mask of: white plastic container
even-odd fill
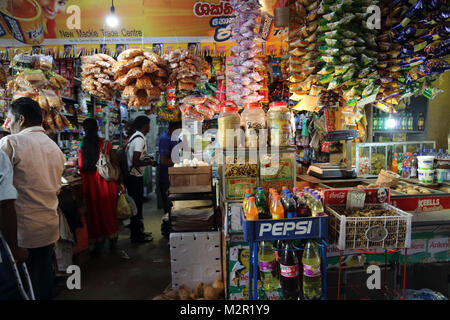
[[[260,146],[267,146],[267,131],[265,132],[262,130],[266,130],[266,118],[265,113],[260,103],[248,103],[244,105],[244,110],[241,115],[241,126],[245,128],[245,143],[247,148],[256,148]]]
[[[424,170],[418,169],[418,179],[420,183],[428,184],[432,184],[433,183],[435,174],[435,170]]]
[[[418,162],[418,169],[421,170],[433,170],[433,168],[434,156],[417,156]]]

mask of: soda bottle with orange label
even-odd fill
[[[247,220],[258,220],[258,210],[255,203],[255,197],[249,197],[248,201],[246,217]]]

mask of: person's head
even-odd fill
[[[143,116],[138,116],[133,122],[134,128],[138,131],[145,135],[149,132],[150,128],[150,119],[146,116],[141,115]]]
[[[82,162],[82,170],[92,172],[96,170],[96,164],[98,160],[99,154],[99,145],[98,128],[98,124],[95,118],[86,118],[83,122],[83,127],[85,132],[85,136],[83,139],[81,148]]]
[[[42,11],[45,17],[52,20],[59,14],[65,12],[66,6],[68,0],[38,0],[38,2],[42,9]]]
[[[125,132],[127,136],[127,137],[131,137],[136,131],[136,130],[132,121],[131,120],[126,122],[125,122],[124,126]]]
[[[195,43],[189,43],[188,46],[188,50],[193,53],[196,53],[197,48],[197,44]]]
[[[175,122],[169,122],[168,133],[172,134],[175,130],[183,128],[182,127],[182,123],[181,121],[177,121]]]
[[[98,135],[98,124],[96,119],[94,118],[86,118],[83,122],[83,128],[85,132],[86,136],[94,136]]]
[[[43,119],[42,114],[42,110],[37,102],[30,98],[26,97],[22,97],[13,101],[8,110],[7,117],[9,120],[9,129],[12,134],[18,133],[24,129],[34,126],[41,126]]]

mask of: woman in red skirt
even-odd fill
[[[92,118],[86,118],[83,123],[83,127],[85,132],[85,136],[79,146],[78,162],[82,178],[83,188],[83,193],[85,197],[87,211],[86,216],[86,220],[88,232],[89,242],[94,244],[94,252],[98,254],[106,239],[109,239],[111,251],[115,249],[118,236],[118,222],[116,212],[117,206],[118,182],[112,181],[108,181],[101,177],[96,166],[102,148],[104,144],[104,140],[98,136],[98,125],[96,119]],[[106,148],[106,152],[110,155],[111,160],[114,165],[118,166],[118,162],[112,149],[112,145],[108,140]],[[124,191],[122,180],[122,176],[119,179],[119,188]]]

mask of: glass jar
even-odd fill
[[[267,119],[269,131],[270,141],[270,146],[282,147],[290,145],[291,135],[291,112],[287,107],[285,102],[273,102],[269,104],[269,110],[267,114]]]
[[[230,149],[240,147],[240,142],[241,132],[240,125],[241,119],[238,113],[238,109],[237,105],[233,102],[228,101],[221,105],[220,112],[218,119],[218,131],[217,135],[218,139],[218,142],[223,149]],[[229,106],[225,104],[233,104],[233,106]]]
[[[266,122],[266,118],[265,113],[260,103],[255,102],[253,103],[248,103],[244,105],[244,110],[241,114],[241,119],[242,125],[245,130],[245,146],[248,148],[256,148],[261,145],[262,146],[266,146],[267,142]]]

